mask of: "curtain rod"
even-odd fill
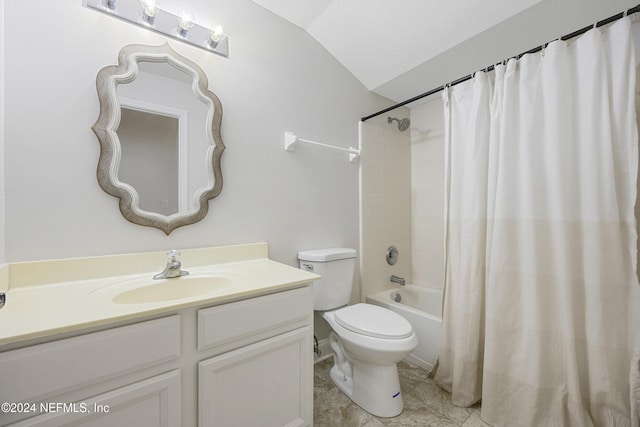
[[[441,91],[447,86],[451,87],[471,79],[474,74],[470,74],[453,81],[449,84],[443,85],[389,107],[360,119],[363,122],[403,106]],[[600,27],[618,20],[626,16],[640,11],[640,4],[624,12],[619,13],[596,23],[595,28]],[[594,28],[594,24],[578,30],[559,38],[564,41],[565,41],[581,35]],[[542,45],[512,57],[513,58],[518,59],[527,54],[539,52],[551,42],[548,42]],[[495,65],[491,65],[490,67],[481,68],[487,72],[492,71],[495,67]],[[552,41],[558,40],[557,38]]]

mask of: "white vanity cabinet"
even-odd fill
[[[190,307],[150,320],[11,350],[0,352],[0,402],[11,402],[16,413],[0,412],[0,426],[127,426],[144,427],[285,426],[311,426],[313,416],[313,316],[311,287],[307,284],[296,288],[207,307]]]

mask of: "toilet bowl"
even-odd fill
[[[366,304],[348,305],[350,301],[355,264],[356,250],[349,248],[331,248],[298,252],[300,268],[320,274],[323,278],[313,283],[314,301],[314,310],[318,311],[327,322],[332,331],[329,335],[330,346],[334,353],[334,365],[330,372],[331,379],[338,388],[365,411],[380,417],[392,417],[400,414],[404,408],[397,368],[397,364],[416,348],[418,341],[410,323],[400,315],[383,307]]]
[[[334,353],[334,364],[330,373],[331,380],[352,400],[367,412],[380,417],[392,417],[400,414],[404,408],[397,368],[397,363],[405,358],[417,346],[418,340],[409,322],[396,313],[381,307],[367,304],[357,304],[332,311],[323,312],[322,315],[332,329],[329,339],[330,345]]]

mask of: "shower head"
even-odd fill
[[[393,121],[398,121],[398,130],[402,132],[406,131],[409,128],[410,124],[410,119],[408,118],[399,119],[390,117],[388,117],[387,121],[390,125]]]

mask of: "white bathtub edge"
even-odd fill
[[[369,303],[382,306],[395,312],[405,317],[411,324],[418,337],[419,343],[418,347],[405,359],[408,362],[421,367],[430,372],[437,359],[441,342],[441,330],[442,318],[435,315],[427,311],[419,310],[401,303],[397,303],[392,300],[390,295],[397,291],[402,291],[402,289],[426,292],[433,295],[440,294],[441,299],[442,292],[440,289],[408,284],[403,288],[386,290],[366,297],[366,302]],[[438,304],[442,304],[440,300]]]

